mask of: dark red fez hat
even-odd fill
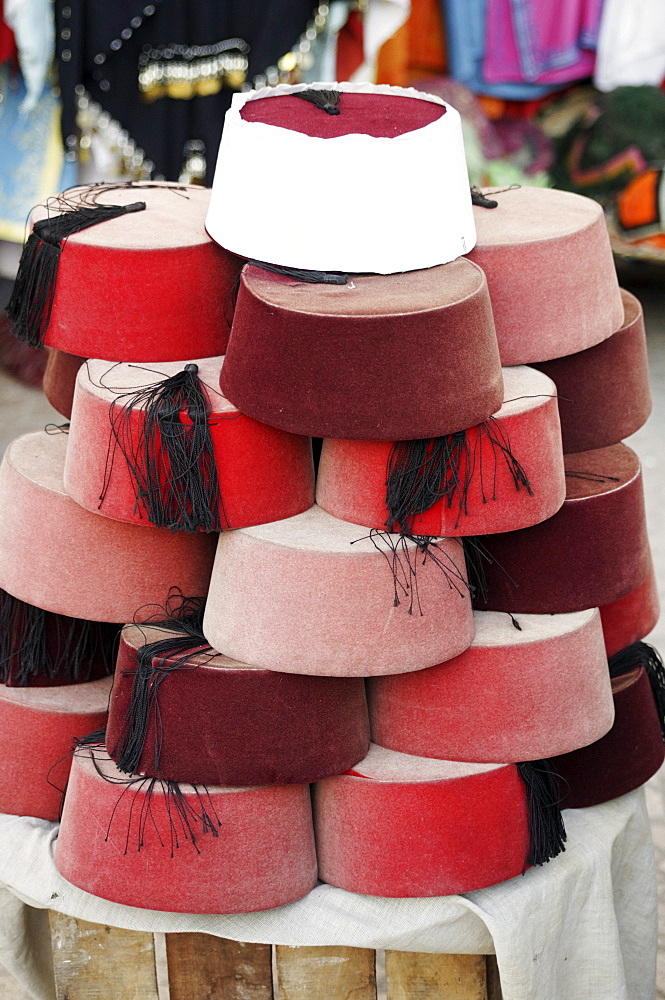
[[[387,276],[352,275],[346,285],[308,283],[248,265],[242,273],[232,332],[220,383],[223,393],[243,412],[263,422],[296,433],[322,437],[394,440],[432,437],[473,426],[497,411],[503,402],[503,387],[486,279],[480,270],[463,258],[438,267]]]
[[[346,770],[364,757],[369,746],[369,730],[363,678],[320,677],[280,673],[243,664],[213,651],[201,634],[190,635],[189,642],[167,625],[134,627],[122,631],[106,739],[107,750],[122,770],[204,785],[250,785],[306,783]]]
[[[554,516],[539,524],[519,531],[483,536],[482,543],[491,562],[485,562],[487,588],[486,601],[481,595],[476,601],[477,608],[539,614],[569,612],[604,605],[623,597],[643,582],[650,567],[650,555],[646,527],[641,470],[637,455],[623,443],[596,450],[565,456],[567,495],[564,504]]]
[[[642,308],[638,300],[627,291],[621,290],[624,312],[624,321],[620,329],[602,342],[581,352],[545,362],[534,362],[533,366],[551,377],[558,389],[563,444],[564,452],[584,452],[617,443],[632,434],[644,424],[651,410],[651,402],[645,332]]]

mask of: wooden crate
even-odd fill
[[[170,1000],[377,1000],[376,954],[373,950],[348,947],[293,947],[243,943],[198,933],[166,934],[166,959]],[[152,934],[99,925],[50,912],[57,1000],[160,1000],[154,938]],[[452,955],[385,951],[385,997],[389,1000],[500,1000],[501,994],[494,956]]]

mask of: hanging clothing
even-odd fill
[[[0,107],[0,239],[22,244],[26,235],[27,218],[33,206],[76,182],[75,165],[65,164],[60,136],[60,103],[50,86],[46,85],[35,105],[28,113],[24,110],[27,91],[21,74],[12,72],[10,64],[4,64],[0,69],[0,92],[4,95]]]
[[[441,0],[445,19],[450,75],[476,93],[492,96],[506,100],[527,101],[540,99],[555,91],[558,87],[539,83],[513,82],[490,83],[486,80],[483,73],[483,62],[486,46],[486,13],[488,0]]]
[[[4,0],[3,16],[6,23],[13,32],[18,52],[18,58],[25,86],[25,91],[21,106],[21,112],[27,113],[35,108],[43,93],[54,55],[54,26],[51,0]]]
[[[602,0],[560,0],[555,6],[547,0],[488,0],[486,15],[486,47],[482,70],[484,79],[490,83],[527,82],[546,84],[565,84],[592,75],[595,63],[595,49],[598,37]]]
[[[628,3],[623,0],[605,0],[601,21],[594,83],[599,90],[608,91],[622,85],[647,85],[660,86],[665,78],[665,3],[661,0],[632,0]]]
[[[15,58],[17,53],[15,39],[12,30],[6,22],[4,18],[3,0],[0,0],[0,65]]]
[[[222,3],[211,0],[152,0],[116,0],[102,5],[95,0],[56,0],[57,52],[63,103],[63,135],[70,160],[76,158],[78,98],[85,92],[104,113],[99,125],[111,117],[127,132],[156,175],[169,179],[179,178],[186,143],[201,143],[205,163],[205,183],[211,184],[224,116],[235,90],[240,88],[246,73],[232,68],[246,62],[247,81],[273,67],[297,42],[313,13],[313,0],[244,0]],[[214,76],[203,72],[210,57],[228,61],[230,69]],[[161,81],[160,73],[172,74],[165,86],[149,84]],[[172,79],[173,74],[181,74],[181,82]],[[143,71],[141,90],[138,72]]]

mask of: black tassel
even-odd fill
[[[42,348],[44,338],[50,319],[55,292],[58,266],[64,243],[68,237],[90,227],[117,217],[146,209],[145,201],[126,205],[106,205],[86,204],[36,222],[23,250],[11,298],[7,306],[7,312],[12,331],[17,338],[33,347]]]
[[[524,488],[529,495],[533,494],[527,474],[511,450],[509,438],[501,421],[491,416],[487,421],[477,425],[474,445],[470,445],[468,431],[462,431],[435,438],[395,442],[388,460],[386,484],[386,506],[390,514],[385,526],[392,532],[398,525],[401,530],[413,531],[415,519],[430,508],[438,501],[444,499],[449,509],[457,507],[456,528],[462,516],[468,514],[468,492],[475,475],[479,478],[483,503],[496,499],[497,463],[503,458],[511,475],[516,492]],[[484,440],[490,441],[494,467],[484,468],[482,452]]]
[[[102,509],[113,471],[116,447],[121,450],[135,485],[136,508],[154,525],[171,530],[215,532],[230,527],[223,510],[210,427],[210,407],[195,364],[187,364],[184,370],[168,378],[133,391],[121,393],[111,405],[109,413],[112,434],[107,457],[103,488],[99,498]],[[132,410],[136,407],[144,411],[138,438],[133,432]]]
[[[530,847],[526,863],[533,866],[540,866],[564,852],[567,837],[559,803],[560,797],[557,781],[549,760],[535,760],[516,764],[526,792],[529,821]]]
[[[94,750],[104,748],[105,730],[99,730],[77,741],[73,753],[83,750],[89,753],[98,774],[106,781],[123,789],[112,811],[104,840],[108,841],[117,810],[125,795],[129,794],[132,798],[129,810],[128,822],[123,853],[128,854],[133,840],[138,853],[146,847],[146,829],[151,828],[157,837],[161,847],[169,846],[171,858],[182,843],[189,842],[199,855],[198,834],[218,837],[222,825],[206,786],[191,784],[184,793],[179,783],[163,779],[134,776],[123,779],[112,777],[105,773],[95,757]],[[154,804],[160,801],[166,818],[170,844],[165,844],[159,833]],[[140,795],[141,799],[139,809],[134,808]],[[161,796],[156,796],[155,792],[162,792]]]
[[[62,677],[71,682],[83,682],[89,679],[94,662],[101,661],[107,675],[113,670],[116,641],[120,625],[82,620],[49,612],[21,601],[0,590],[0,683],[7,683],[12,680],[19,686],[28,686],[33,679]],[[54,657],[49,646],[49,635],[57,652]]]
[[[105,747],[106,729],[102,728],[75,740],[73,748],[73,754],[81,747],[96,747],[102,749]]]
[[[138,649],[137,671],[127,672],[126,676],[133,674],[131,699],[118,743],[108,751],[116,761],[118,769],[126,773],[134,774],[138,771],[143,753],[148,730],[151,720],[154,725],[155,751],[153,765],[154,772],[159,773],[161,750],[163,742],[163,727],[158,699],[160,686],[173,671],[182,668],[195,669],[199,664],[187,664],[194,653],[216,655],[203,635],[202,626],[205,603],[203,598],[183,600],[179,609],[160,621],[147,623],[166,632],[165,638],[145,644]]]
[[[597,474],[598,473],[569,470],[565,470],[565,476],[569,478],[584,480],[596,483],[602,483],[610,481],[618,482],[620,481],[619,477]]]
[[[252,259],[248,263],[279,275],[285,276],[295,280],[310,283],[319,283],[339,285],[346,285],[348,281],[348,275],[343,273],[329,272],[299,269],[274,265],[264,262],[258,260]]]
[[[665,739],[665,665],[658,651],[652,646],[639,640],[608,658],[610,677],[614,678],[622,675],[638,667],[643,667],[648,676],[657,710],[662,732]]]
[[[491,209],[498,207],[498,203],[497,201],[486,196],[475,186],[470,188],[472,204],[476,206]]]
[[[466,536],[459,539],[463,549],[469,587],[472,599],[476,601],[480,600],[487,605],[488,599],[488,587],[485,565],[493,565],[494,561],[486,547],[480,540],[478,536]]]
[[[307,101],[324,111],[329,115],[334,116],[340,114],[339,104],[341,96],[341,91],[312,88],[304,91],[293,92],[291,96],[297,97]]]
[[[487,605],[489,598],[486,569],[486,565],[495,565],[504,575],[516,590],[519,585],[503,566],[494,558],[481,540],[481,536],[465,536],[459,539],[463,547],[469,587],[472,598],[476,604],[482,603]],[[513,625],[521,631],[521,626],[513,619]]]
[[[414,614],[414,608],[421,617],[424,613],[419,594],[417,571],[418,566],[430,560],[439,569],[447,581],[449,588],[454,590],[463,598],[469,589],[465,576],[450,556],[441,549],[438,543],[440,539],[435,536],[417,536],[404,533],[396,535],[377,529],[371,529],[369,535],[354,541],[361,541],[369,538],[376,549],[384,556],[392,574],[394,593],[393,606],[397,607],[407,603],[407,614]],[[409,547],[409,542],[416,547]]]

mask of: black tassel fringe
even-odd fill
[[[438,543],[440,539],[435,536],[419,536],[402,533],[395,535],[379,529],[371,529],[369,535],[354,541],[360,541],[369,538],[376,549],[384,556],[392,574],[394,595],[393,606],[397,607],[406,604],[407,613],[411,615],[415,611],[420,616],[424,615],[419,592],[417,573],[418,566],[430,561],[439,569],[447,581],[449,588],[454,590],[463,598],[470,590],[465,576],[451,557],[441,549]],[[415,548],[410,547],[409,543],[414,544]]]
[[[12,331],[17,338],[33,347],[42,348],[45,334],[50,320],[55,291],[58,268],[64,242],[69,236],[111,219],[145,209],[145,201],[126,205],[110,205],[84,204],[36,222],[23,250],[11,298],[7,306],[7,312]]]
[[[608,658],[610,677],[614,678],[622,675],[638,667],[644,667],[650,683],[663,735],[665,739],[665,665],[658,651],[652,646],[639,640]]]
[[[386,506],[390,514],[385,526],[392,532],[397,524],[401,530],[413,531],[414,520],[440,500],[444,499],[449,509],[457,508],[456,528],[464,515],[468,514],[468,495],[470,486],[475,476],[479,477],[483,503],[497,499],[496,490],[497,465],[500,460],[504,460],[512,478],[515,490],[525,489],[529,495],[534,495],[527,475],[521,464],[511,451],[509,438],[501,421],[493,417],[473,428],[477,431],[474,444],[470,445],[467,430],[435,438],[395,442],[388,460],[386,484]],[[493,468],[483,468],[482,450],[485,439],[490,443],[493,457]]]
[[[487,565],[495,565],[504,575],[515,589],[519,588],[518,584],[503,566],[494,558],[481,540],[481,536],[465,536],[459,539],[463,547],[470,592],[473,600],[477,603],[488,604],[489,596],[486,569]],[[520,625],[514,626],[521,630]]]
[[[105,730],[99,730],[78,741],[73,752],[84,750],[89,752],[97,773],[106,781],[122,789],[110,817],[105,838],[108,841],[118,808],[126,794],[131,796],[128,821],[123,854],[128,854],[132,847],[138,852],[146,848],[146,831],[151,828],[160,846],[169,848],[171,858],[182,844],[189,842],[197,854],[201,853],[198,844],[198,836],[208,834],[218,838],[222,824],[206,787],[191,784],[184,793],[179,783],[163,779],[134,776],[123,779],[111,777],[102,770],[94,754],[95,748],[104,749]],[[169,841],[166,845],[160,834],[155,809],[157,801],[161,803],[167,822]]]
[[[94,661],[101,659],[107,675],[113,670],[117,637],[120,629],[120,625],[77,619],[52,613],[21,601],[0,589],[0,683],[6,683],[12,678],[18,686],[28,686],[33,679],[63,677],[72,682],[83,682],[89,679]],[[54,657],[49,647],[49,636],[58,652]]]
[[[145,644],[138,649],[138,662],[133,677],[130,705],[124,721],[122,732],[117,744],[109,752],[116,761],[118,770],[134,775],[139,769],[150,722],[154,722],[155,750],[153,764],[154,772],[158,775],[164,730],[159,707],[159,691],[162,684],[175,669],[195,669],[199,664],[187,664],[194,654],[216,654],[203,635],[202,626],[205,603],[203,598],[183,599],[180,608],[158,621],[146,623],[165,632],[165,638]]]
[[[295,92],[291,95],[309,102],[327,113],[328,115],[335,116],[340,114],[339,104],[341,96],[341,92],[336,90],[328,90],[312,88],[307,90]]]
[[[195,364],[187,364],[183,370],[168,378],[133,391],[120,393],[109,409],[111,435],[100,502],[101,510],[112,478],[116,448],[120,448],[135,485],[136,508],[154,525],[171,530],[215,532],[230,527],[224,513],[210,428],[210,407]],[[144,412],[138,439],[133,433],[132,410],[137,407]]]
[[[343,273],[299,269],[271,264],[253,259],[248,261],[248,263],[276,274],[291,278],[297,281],[309,283],[318,283],[340,285],[346,285],[348,282],[348,275]]]
[[[596,483],[602,483],[611,481],[620,482],[619,477],[599,474],[591,472],[570,470],[566,469],[564,474],[568,478],[578,479]]]
[[[560,796],[556,777],[548,759],[520,763],[516,765],[526,791],[529,821],[530,847],[526,863],[533,866],[540,866],[564,852],[567,837],[561,811],[559,806]]]
[[[484,195],[476,186],[470,188],[472,204],[476,206],[491,209],[498,207],[498,202],[495,200]]]

